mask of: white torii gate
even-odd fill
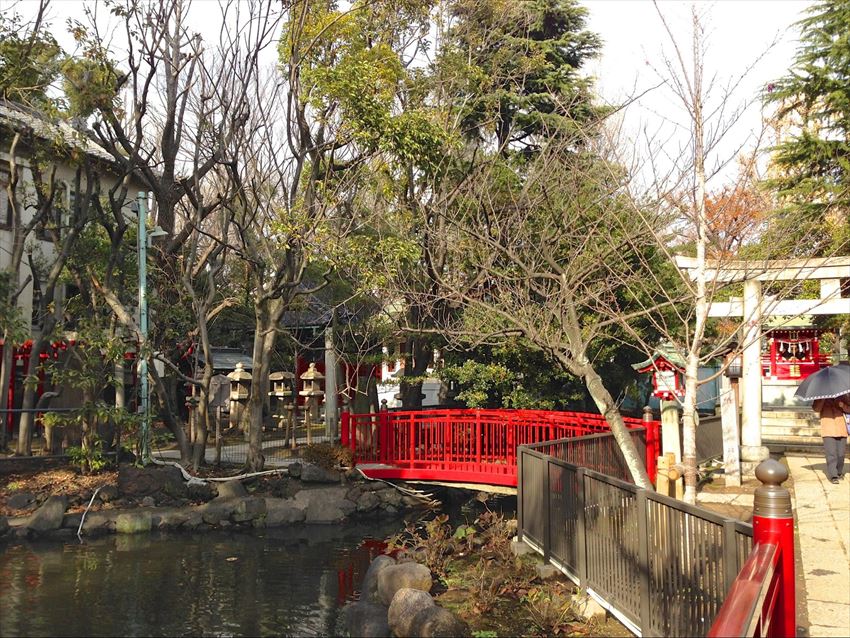
[[[743,282],[743,298],[726,302],[711,302],[708,317],[742,317],[742,393],[741,461],[749,467],[753,467],[770,454],[761,441],[762,394],[761,343],[761,330],[764,318],[771,316],[826,315],[850,314],[850,298],[841,298],[841,279],[850,279],[850,256],[840,257],[779,260],[719,262],[709,259],[706,265],[706,280],[724,284]],[[790,281],[795,280],[820,280],[820,294],[818,299],[779,299],[761,294],[763,282]],[[696,259],[677,255],[676,266],[695,279]]]

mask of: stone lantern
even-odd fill
[[[247,406],[252,381],[252,377],[251,373],[245,370],[241,362],[237,364],[236,369],[227,375],[230,380],[230,404],[229,427],[243,427],[247,420]]]
[[[321,384],[325,377],[315,367],[315,363],[310,363],[307,371],[299,377],[303,382],[303,388],[298,394],[305,398],[305,427],[308,445],[312,442],[311,429],[311,424],[319,421],[319,406],[324,393],[322,389]]]
[[[284,446],[288,442],[291,431],[293,435],[293,448],[295,443],[294,434],[294,407],[295,373],[282,371],[269,374],[271,390],[268,394],[271,400],[270,406],[273,418],[277,419],[279,429],[284,430]]]

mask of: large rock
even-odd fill
[[[13,493],[7,500],[6,505],[9,509],[16,510],[27,509],[33,506],[36,501],[35,495],[30,492],[24,491]]]
[[[436,606],[430,594],[420,590],[409,588],[402,588],[396,592],[389,606],[387,616],[389,628],[398,637],[411,637],[416,635],[417,624],[415,624],[416,618],[425,611]]]
[[[361,591],[360,599],[369,602],[378,602],[378,576],[383,569],[397,562],[389,555],[379,555],[371,562],[363,580]]]
[[[248,497],[239,501],[231,517],[234,523],[253,521],[264,517],[266,513],[266,503],[264,498],[256,497]]]
[[[323,488],[301,490],[295,496],[295,506],[305,511],[305,523],[335,523],[341,521],[356,509],[356,505],[345,498],[346,488],[341,487]]]
[[[216,499],[198,508],[204,523],[211,525],[219,525],[222,521],[229,520],[238,503],[237,499],[225,499],[221,500]]]
[[[221,499],[234,498],[241,498],[246,496],[247,492],[245,488],[239,480],[232,480],[230,481],[222,482],[217,484],[217,498]]]
[[[123,465],[119,467],[118,480],[118,489],[122,496],[143,497],[161,493],[173,498],[185,498],[189,492],[179,469],[173,466],[149,466],[141,468],[131,465]]]
[[[381,500],[375,492],[364,492],[356,499],[356,507],[358,512],[370,512],[376,509],[381,504]]]
[[[310,463],[302,463],[301,467],[300,478],[302,482],[331,483],[340,483],[340,472],[336,470],[329,470]]]
[[[190,501],[197,502],[207,502],[216,496],[216,494],[209,483],[201,483],[196,482],[187,484],[187,497]]]
[[[389,638],[392,634],[388,622],[387,607],[370,602],[361,601],[348,604],[343,611],[344,620],[348,635],[366,638]]]
[[[31,516],[27,524],[28,529],[39,533],[58,529],[62,526],[65,510],[67,509],[68,501],[67,497],[63,495],[52,495]]]
[[[426,566],[415,563],[404,563],[385,567],[378,573],[378,596],[379,602],[389,605],[398,591],[406,588],[429,592],[432,586],[432,581],[430,571]]]
[[[447,609],[437,606],[424,608],[414,616],[410,623],[412,631],[406,636],[416,636],[420,638],[451,638],[470,635],[469,628],[467,624]]]
[[[391,506],[398,508],[402,503],[402,494],[398,491],[394,489],[386,490],[380,492],[380,498],[386,505]]]
[[[330,501],[313,501],[307,508],[305,512],[305,522],[322,524],[342,522],[346,516],[345,512],[340,508],[338,502]]]
[[[149,532],[152,528],[152,515],[150,511],[137,510],[138,511],[119,514],[116,519],[115,524],[115,531],[120,534],[133,534]]]
[[[305,509],[297,507],[294,499],[288,499],[266,498],[266,527],[273,527],[304,521],[306,514]]]

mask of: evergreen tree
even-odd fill
[[[462,104],[462,129],[468,138],[493,143],[504,153],[510,146],[516,149],[536,149],[541,141],[537,138],[545,129],[549,135],[558,130],[573,132],[577,124],[585,124],[599,115],[591,102],[592,79],[580,74],[581,67],[601,49],[601,41],[597,34],[585,30],[587,10],[572,0],[494,0],[488,3],[477,0],[455,0],[446,6],[453,19],[440,54],[437,73],[444,78],[455,77],[456,104]]]
[[[787,213],[775,229],[781,236],[791,224],[795,229],[794,236],[801,237],[800,230],[815,231],[813,236],[817,238],[816,251],[824,255],[837,250],[846,254],[850,251],[850,3],[846,0],[825,0],[808,9],[809,15],[798,23],[802,30],[801,43],[793,67],[785,77],[767,86],[766,101],[778,105],[777,119],[790,125],[792,133],[775,147],[773,160],[776,173],[770,182],[787,206]]]

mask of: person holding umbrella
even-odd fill
[[[843,470],[848,432],[845,414],[850,413],[850,397],[844,396],[843,398],[829,399],[818,399],[814,401],[812,407],[819,415],[826,462],[826,474],[831,483],[837,484],[844,474]]]
[[[814,399],[812,409],[819,414],[826,463],[826,474],[831,483],[837,484],[844,474],[844,461],[848,432],[847,417],[844,415],[850,414],[850,364],[844,363],[822,369],[806,378],[794,395],[806,399]]]

